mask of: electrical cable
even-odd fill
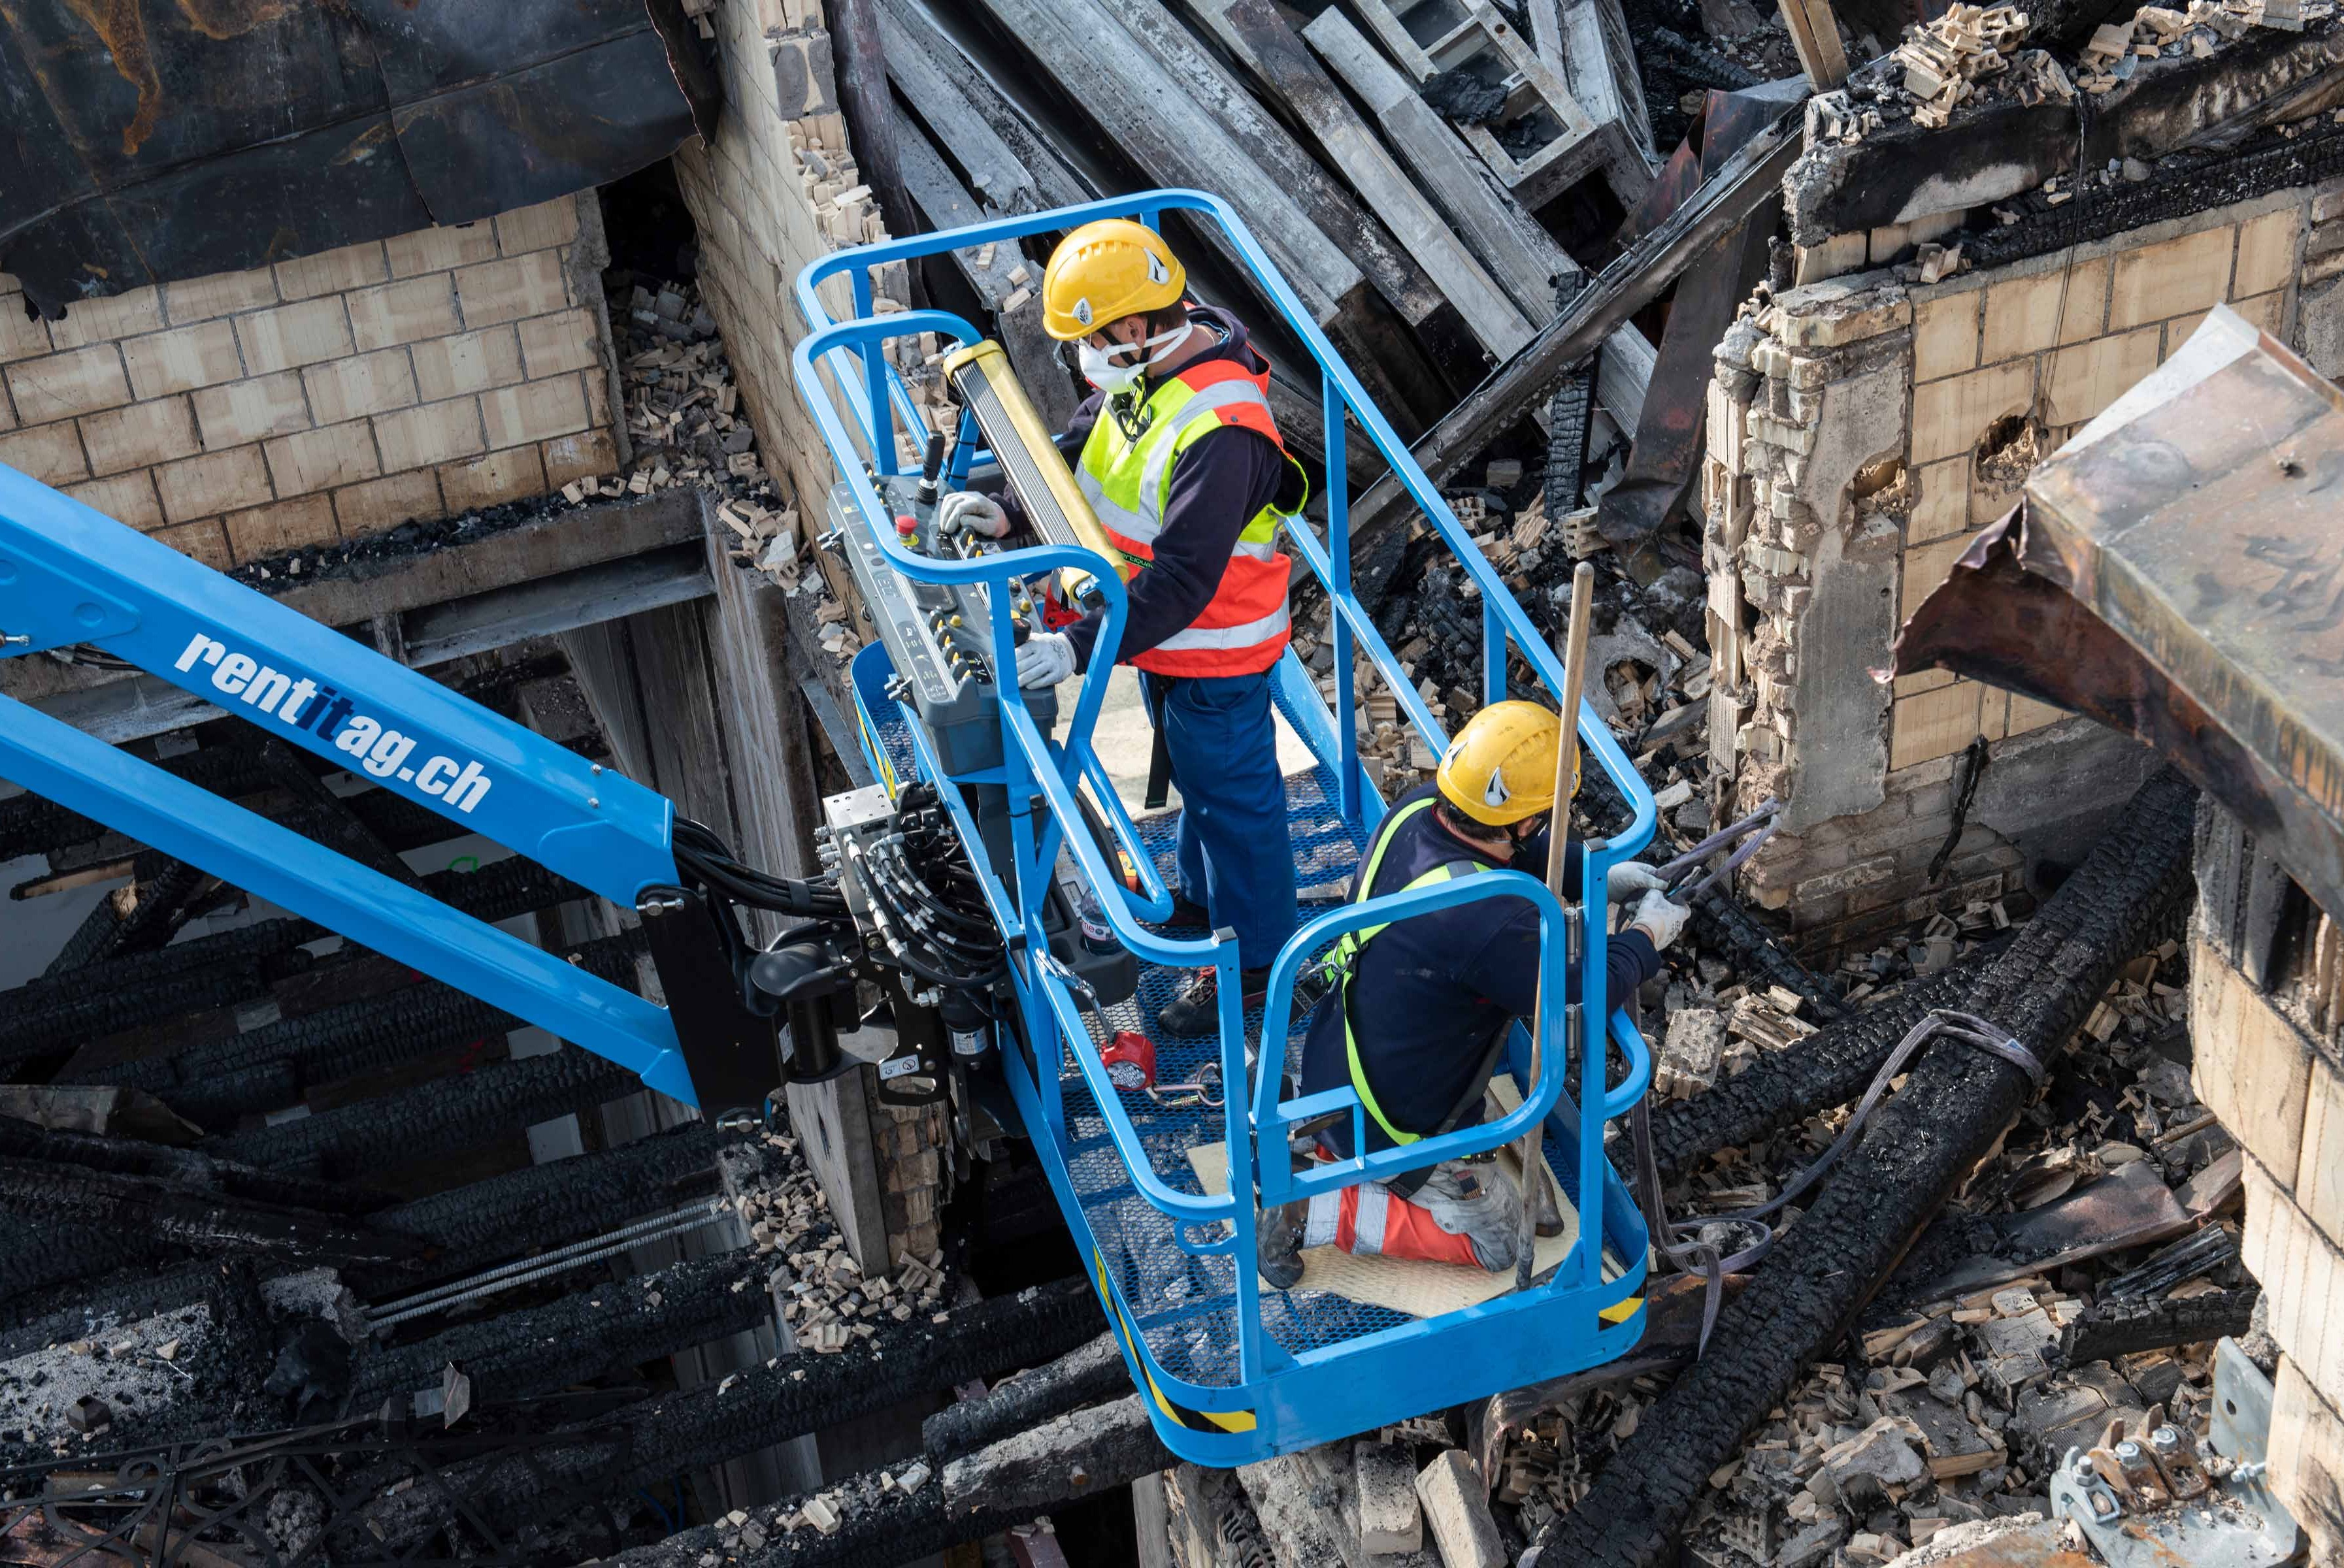
[[[723,1216],[725,1201],[713,1197],[572,1243],[548,1253],[520,1260],[366,1310],[369,1328],[378,1332],[410,1320],[589,1264],[642,1244],[701,1228]]]

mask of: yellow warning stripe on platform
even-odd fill
[[[1183,1428],[1198,1432],[1231,1433],[1254,1431],[1258,1423],[1253,1411],[1205,1412],[1180,1405],[1167,1398],[1153,1378],[1134,1332],[1117,1302],[1108,1281],[1104,1258],[1094,1246],[1096,1284],[1113,1327],[1125,1344],[1146,1383],[1147,1393],[1160,1410]]]
[[[898,793],[897,779],[887,749],[872,729],[866,715],[863,714],[858,704],[857,721],[870,756],[875,760],[879,776],[891,803],[894,801]]]

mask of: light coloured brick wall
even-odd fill
[[[1704,478],[1713,659],[1711,750],[1743,809],[1772,794],[1791,802],[1788,827],[1751,866],[1747,889],[1826,950],[1857,944],[1934,911],[2022,891],[2027,834],[2059,839],[2058,820],[2094,819],[2128,794],[2137,760],[2106,731],[2051,707],[1935,670],[1871,688],[1867,671],[1886,666],[1895,628],[1941,582],[1974,538],[2015,505],[2027,471],[2176,349],[2219,301],[2282,337],[2301,341],[2296,287],[2314,193],[2296,189],[2022,263],[1919,286],[1885,270],[1843,276],[1787,292],[1743,319],[1719,351]],[[1925,873],[1950,832],[1959,754],[1982,736],[1993,748],[1985,787],[2004,806],[1974,812],[1941,880]],[[2096,778],[2091,792],[2071,788],[2076,773]]]
[[[717,0],[709,12],[726,85],[726,115],[712,143],[690,143],[674,156],[679,181],[698,228],[702,293],[720,324],[761,453],[808,533],[821,530],[824,498],[836,480],[833,461],[795,387],[790,356],[808,327],[795,302],[794,281],[803,266],[838,249],[887,237],[855,166],[839,108],[824,15],[819,0]],[[948,1165],[938,1157],[947,1131],[940,1110],[906,1111],[871,1099],[866,1104],[887,1236],[885,1264],[904,1254],[925,1259],[938,1246],[941,1205],[948,1190]],[[900,263],[883,270],[874,290],[883,309],[902,308],[908,299],[908,277]],[[897,358],[923,401],[934,388],[921,352],[904,350]],[[813,552],[834,595],[855,603],[851,579],[825,552]],[[845,284],[832,284],[825,302],[834,317],[851,314]],[[868,1073],[841,1081],[843,1091],[867,1080]]]
[[[700,278],[712,312],[719,319],[768,467],[791,488],[801,518],[815,519],[835,477],[827,450],[795,388],[789,355],[808,327],[796,305],[795,280],[803,266],[838,249],[887,238],[882,220],[856,169],[838,102],[823,14],[818,0],[718,0],[711,13],[727,89],[727,115],[715,140],[680,148],[674,164],[703,249]],[[909,298],[907,276],[900,264],[884,270],[875,290],[884,308],[902,308]],[[834,317],[851,314],[844,283],[833,283],[825,299]],[[834,591],[852,596],[842,572],[833,579]]]
[[[599,272],[604,257],[597,198],[591,191],[460,227],[438,228],[287,261],[268,268],[192,279],[76,305],[60,322],[28,320],[15,282],[0,276],[0,459],[211,565],[226,567],[544,492],[619,467]]]
[[[2038,449],[2046,456],[2184,343],[2213,305],[2221,301],[2282,340],[2292,331],[2293,286],[2304,228],[2303,193],[2183,221],[2196,225],[2163,237],[2133,236],[1914,291],[1912,458],[1917,497],[1907,522],[1900,586],[1900,618],[1908,616],[1944,578],[1974,535],[2015,505],[2023,471],[1997,482],[1980,475],[1973,454],[1995,419],[2020,414],[2038,424]],[[2060,710],[1936,671],[1898,680],[1891,734],[1891,771],[1953,754],[1981,734],[1992,741],[2059,722]]]
[[[2190,962],[2194,1085],[2201,1101],[2218,1117],[2244,1151],[2246,1202],[2240,1256],[2270,1302],[2269,1329],[2283,1352],[2270,1430],[2271,1483],[2276,1492],[2314,1537],[2313,1562],[2334,1562],[2344,1550],[2344,1323],[2334,1309],[2344,1294],[2344,1064],[2300,1029],[2287,999],[2265,995],[2202,933],[2193,943]]]

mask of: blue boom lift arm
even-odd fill
[[[624,907],[639,910],[669,1006],[658,1006],[15,699],[0,696],[0,775],[632,1070],[649,1087],[711,1111],[760,1105],[777,1083],[843,1070],[834,1036],[861,956],[834,887],[771,879],[735,864],[705,829],[677,819],[669,799],[546,740],[354,640],[12,469],[0,466],[0,658],[86,645],[153,673],[259,728],[415,801]],[[743,906],[808,917],[773,952],[758,953],[741,931]],[[790,1019],[794,1061],[779,1058],[778,1020]]]

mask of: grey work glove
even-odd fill
[[[938,505],[935,526],[941,535],[966,531],[996,539],[1005,537],[1011,527],[1004,508],[994,499],[974,491],[957,491],[945,495]]]
[[[1637,894],[1663,888],[1664,880],[1657,868],[1641,861],[1629,860],[1612,867],[1607,873],[1607,892],[1609,902],[1623,905]]]
[[[1446,1232],[1467,1237],[1479,1262],[1484,1270],[1497,1273],[1515,1266],[1520,1222],[1520,1200],[1510,1182],[1492,1165],[1470,1166],[1450,1161],[1438,1165],[1410,1198]]]
[[[1051,688],[1075,674],[1076,658],[1070,640],[1061,633],[1036,632],[1017,648],[1015,657],[1017,683],[1021,689]]]
[[[1652,941],[1656,950],[1665,950],[1681,933],[1691,917],[1687,906],[1676,903],[1660,890],[1646,891],[1636,906],[1630,929],[1642,931]]]

